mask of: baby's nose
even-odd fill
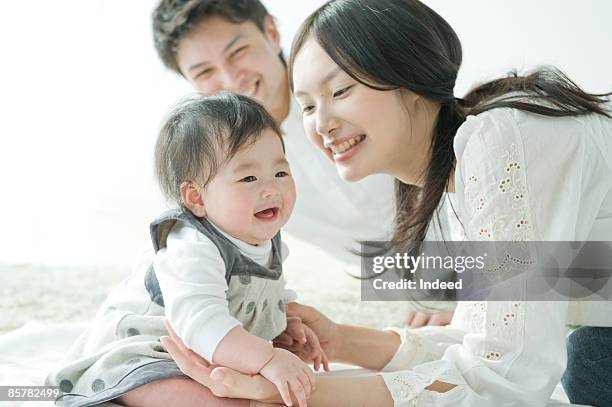
[[[268,188],[263,191],[262,196],[266,199],[268,199],[274,197],[279,194],[278,190]]]

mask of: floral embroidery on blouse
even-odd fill
[[[522,347],[522,339],[524,332],[525,310],[525,304],[522,302],[490,302],[489,305],[492,309],[488,312],[484,318],[487,319],[486,330],[487,338],[491,338],[485,344],[482,357],[486,360],[491,361],[496,361],[506,357],[517,356]]]
[[[420,386],[416,386],[413,381],[405,377],[401,374],[397,374],[391,381],[393,385],[397,387],[398,392],[402,399],[407,400],[411,400],[409,406],[416,406],[417,398],[422,389]]]
[[[465,184],[464,196],[467,215],[471,217],[470,226],[477,234],[471,233],[470,240],[510,241],[519,242],[533,240],[533,225],[529,218],[528,197],[525,169],[522,152],[517,140],[512,140],[510,135],[502,137],[498,134],[491,134],[491,140],[475,137],[477,153],[472,153],[465,158],[468,171],[465,175]],[[493,302],[479,301],[473,303],[470,311],[472,332],[484,334],[488,340],[483,342],[479,354],[492,368],[502,361],[517,355],[521,352],[525,321],[525,302]],[[486,270],[489,278],[501,280],[518,270],[524,270],[532,264],[528,244],[517,246],[522,249],[519,253],[506,253],[494,264],[487,264]],[[491,156],[500,157],[492,161]],[[485,140],[491,144],[484,145]]]
[[[525,206],[527,198],[527,192],[524,169],[519,160],[520,153],[516,143],[512,143],[500,153],[500,168],[491,174],[468,174],[465,186],[465,197],[468,210],[472,216],[482,219],[477,238],[481,240],[511,240],[516,241],[527,240],[532,228]],[[491,217],[487,216],[487,212],[494,212],[495,216]],[[497,208],[490,208],[494,204]],[[488,194],[497,196],[484,196]],[[503,205],[503,210],[498,209]]]
[[[586,220],[577,217],[585,212],[582,202],[592,203],[582,192],[588,187],[603,185],[599,199],[612,188],[612,183],[594,182],[587,175],[599,175],[611,168],[609,159],[603,164],[600,148],[581,135],[585,129],[599,137],[601,130],[611,128],[607,122],[604,129],[598,119],[594,125],[586,118],[550,119],[511,109],[499,108],[474,116],[470,116],[457,132],[453,147],[457,155],[455,196],[458,209],[457,213],[467,240],[520,242],[519,247],[529,247],[531,242],[576,234],[575,225],[588,230]],[[531,403],[545,406],[556,383],[550,378],[560,377],[563,370],[565,327],[569,305],[561,301],[525,301],[524,295],[519,292],[514,301],[493,301],[459,302],[450,327],[430,327],[411,331],[423,337],[424,349],[428,348],[430,342],[438,345],[438,360],[414,365],[418,361],[408,354],[412,339],[404,344],[404,337],[396,355],[406,355],[406,365],[395,359],[392,367],[402,372],[381,373],[397,407],[414,406],[480,406]],[[501,274],[510,267],[530,267],[530,258],[519,250],[497,251],[491,275]],[[456,390],[441,394],[424,390],[434,380],[457,384]],[[424,385],[415,398],[414,391],[419,384]],[[567,214],[568,219],[560,218],[559,214]]]

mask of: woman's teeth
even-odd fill
[[[341,154],[358,144],[360,143],[364,140],[366,136],[364,135],[359,135],[343,142],[343,143],[329,147],[334,154]]]

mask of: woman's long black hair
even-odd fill
[[[453,91],[462,58],[461,44],[454,30],[442,17],[418,0],[332,0],[322,6],[307,18],[300,28],[294,40],[289,61],[290,82],[293,89],[292,75],[295,58],[307,39],[314,38],[336,64],[357,81],[372,88],[381,90],[406,89],[442,105],[433,132],[429,164],[424,173],[422,186],[408,185],[396,180],[396,212],[395,227],[390,247],[404,247],[411,242],[423,242],[430,223],[448,185],[455,163],[453,140],[458,129],[468,115],[474,115],[499,107],[509,107],[547,116],[575,116],[595,113],[611,117],[603,105],[611,94],[587,94],[555,67],[542,68],[526,76],[511,75],[477,86],[461,99],[454,96]]]

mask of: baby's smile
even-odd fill
[[[259,211],[254,214],[254,216],[260,220],[267,221],[272,221],[277,219],[280,208],[281,207],[275,206],[274,207],[270,207],[266,209]]]

